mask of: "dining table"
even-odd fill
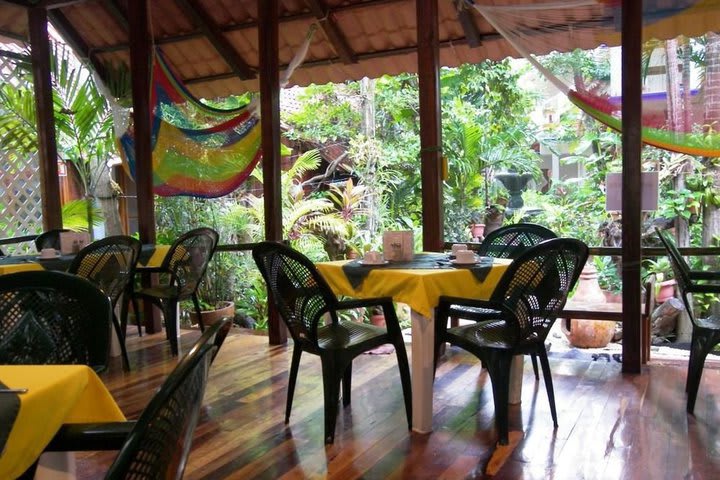
[[[432,432],[434,357],[434,312],[441,296],[451,296],[482,299],[488,299],[512,260],[484,257],[469,265],[458,265],[448,254],[427,252],[415,254],[412,260],[401,262],[385,262],[369,265],[357,260],[320,262],[315,265],[335,294],[358,298],[391,297],[396,302],[408,305],[411,310],[411,364],[413,417],[412,428],[415,432],[426,433]]]
[[[39,253],[33,254],[0,256],[0,275],[8,274],[26,271],[39,271],[43,270],[62,271],[66,271],[69,267],[77,254],[60,254],[51,258],[43,258]],[[160,267],[170,247],[169,245],[153,244],[143,244],[140,253],[138,260],[138,266],[147,267]],[[111,329],[110,357],[116,357],[121,355],[121,351],[120,343],[115,329]]]
[[[24,473],[40,456],[45,448],[63,424],[125,421],[125,417],[102,381],[90,367],[83,365],[0,365],[0,479],[14,479]]]
[[[64,271],[68,269],[77,254],[58,254],[57,256],[49,258],[42,258],[40,253],[33,254],[0,256],[0,275],[26,271],[52,270],[57,271]],[[138,261],[138,266],[152,267],[156,267],[160,266],[170,248],[168,245],[143,244],[141,250]]]

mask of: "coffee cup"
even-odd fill
[[[40,253],[40,257],[43,258],[53,258],[57,256],[57,251],[53,248],[43,248]]]
[[[381,263],[383,262],[383,258],[381,253],[377,251],[369,251],[367,252],[366,252],[363,258],[364,263],[371,264],[376,264]]]
[[[456,256],[458,252],[464,250],[468,250],[466,244],[452,244],[451,249],[452,255]]]
[[[475,263],[476,259],[473,251],[465,249],[466,250],[458,250],[456,253],[456,263]]]

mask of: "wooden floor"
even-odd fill
[[[623,375],[617,362],[551,358],[560,427],[554,431],[544,386],[536,382],[527,361],[525,372],[521,406],[511,407],[511,446],[496,450],[491,386],[487,375],[470,356],[452,348],[438,371],[434,392],[434,432],[428,436],[408,432],[394,355],[364,355],[354,362],[352,404],[339,414],[335,445],[323,446],[323,399],[318,357],[303,355],[290,424],[283,424],[290,348],[267,345],[267,338],[232,332],[213,365],[186,472],[185,479],[249,479],[356,478],[461,479],[466,478],[541,479],[720,479],[720,365],[706,364],[694,417],[685,414],[685,362],[653,362],[639,375]],[[128,418],[135,418],[174,365],[162,335],[147,335],[130,339],[132,372],[124,375],[117,360],[103,378]],[[99,479],[114,457],[113,453],[79,453],[78,478]],[[183,333],[182,345],[187,349],[199,335],[194,330]]]

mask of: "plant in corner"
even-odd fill
[[[656,301],[658,304],[663,302],[674,296],[674,289],[676,282],[672,268],[669,259],[666,257],[658,257],[656,260],[646,260],[646,276],[655,274],[656,280],[656,285],[655,289]]]

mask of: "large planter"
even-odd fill
[[[677,280],[672,279],[657,283],[656,288],[656,303],[659,304],[664,302],[674,297],[676,281]]]
[[[383,313],[379,314],[373,314],[370,319],[371,324],[375,326],[382,327],[386,327],[385,317]]]
[[[603,321],[579,318],[570,320],[570,327],[568,331],[563,321],[562,329],[571,345],[580,348],[601,348],[606,346],[613,338],[615,331],[615,321]],[[590,304],[604,304],[606,300],[597,280],[597,271],[591,259],[588,259],[580,275],[577,288],[573,298],[574,302]]]
[[[470,233],[472,238],[476,238],[481,240],[483,238],[485,229],[485,224],[475,223],[474,223],[470,225]]]
[[[216,304],[216,309],[201,311],[201,315],[204,327],[206,327],[211,325],[223,318],[233,318],[235,314],[235,304],[231,301],[221,301]],[[192,325],[200,323],[196,312],[193,310],[188,314]]]

